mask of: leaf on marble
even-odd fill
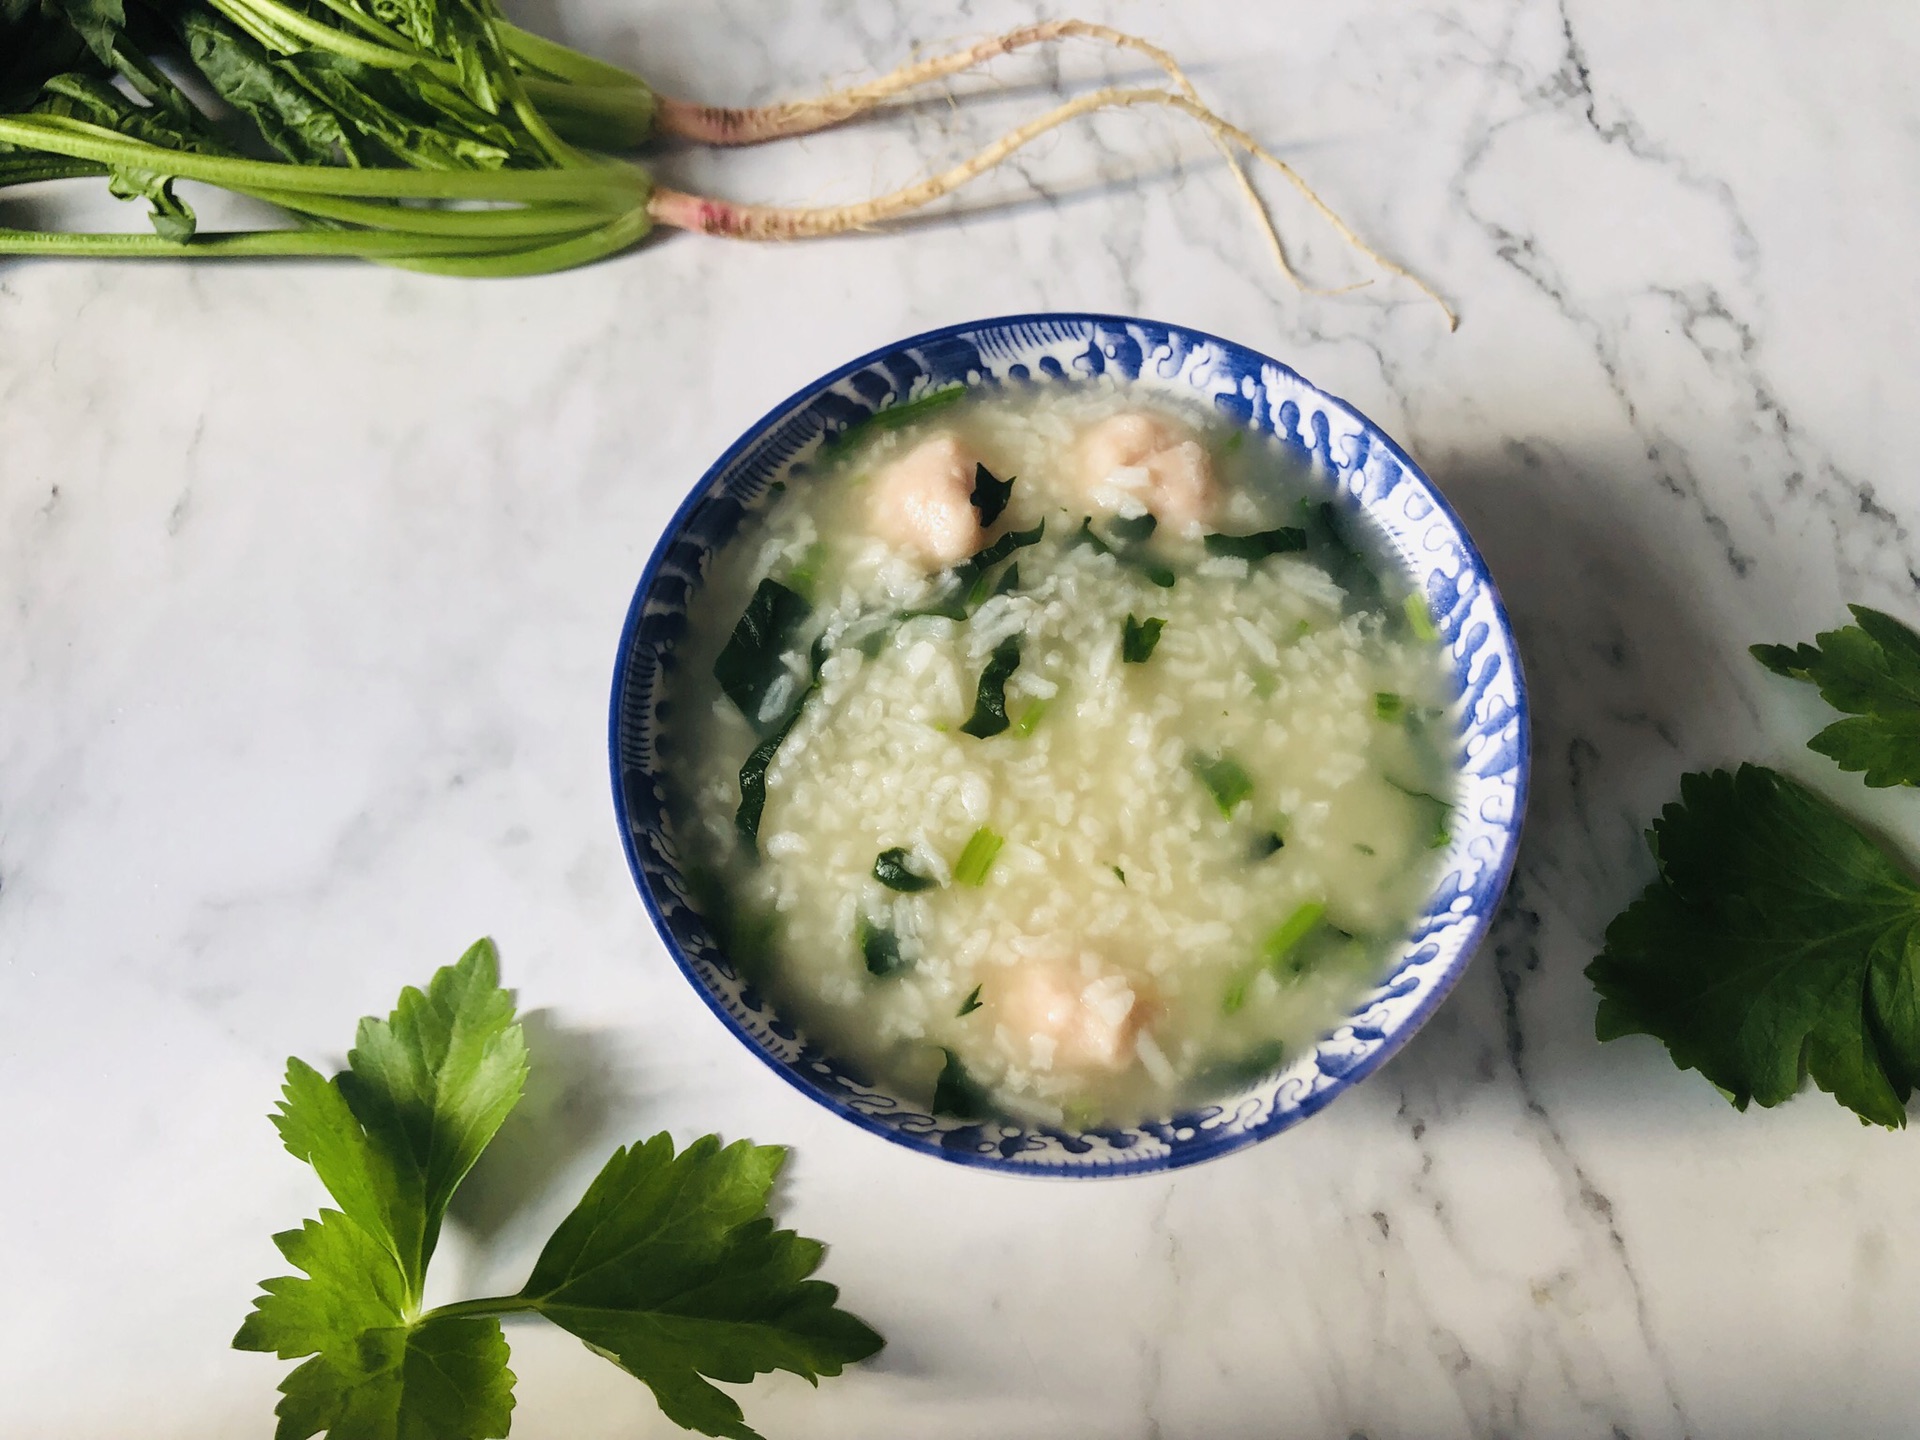
[[[235,1348],[273,1353],[287,1359],[308,1356],[332,1347],[339,1338],[404,1323],[409,1303],[406,1280],[387,1247],[340,1211],[323,1209],[318,1219],[305,1221],[302,1228],[273,1236],[274,1246],[304,1275],[269,1279],[234,1341]]]
[[[290,1152],[313,1165],[346,1215],[390,1249],[416,1302],[452,1193],[521,1097],[527,1069],[526,1046],[510,994],[498,985],[498,955],[491,941],[481,940],[455,965],[437,971],[425,992],[408,986],[388,1020],[362,1019],[346,1070],[329,1082],[297,1060],[290,1061],[283,1101],[272,1118]]]
[[[275,1440],[304,1440],[323,1432],[333,1440],[494,1440],[509,1435],[515,1376],[507,1367],[508,1347],[497,1319],[428,1316],[417,1324],[365,1331],[348,1347],[320,1352],[293,1371],[282,1384]]]
[[[294,1059],[274,1122],[290,1152],[311,1164],[339,1206],[273,1239],[298,1274],[266,1280],[232,1345],[305,1361],[283,1379],[275,1440],[495,1440],[507,1435],[515,1396],[499,1315],[538,1311],[649,1384],[669,1419],[709,1434],[756,1440],[733,1400],[711,1385],[781,1368],[814,1380],[876,1352],[882,1341],[862,1322],[836,1307],[836,1288],[810,1278],[825,1252],[820,1243],[775,1228],[764,1211],[785,1151],[706,1137],[676,1158],[666,1135],[618,1152],[549,1242],[523,1292],[421,1310],[425,1275],[450,1199],[521,1096],[529,1065],[512,995],[499,985],[497,951],[484,939],[420,990],[406,988],[390,1018],[362,1020],[347,1070],[331,1079]]]
[[[878,1352],[883,1341],[870,1327],[836,1306],[837,1288],[809,1278],[822,1262],[824,1247],[791,1231],[776,1230],[764,1213],[786,1150],[705,1136],[676,1156],[670,1138],[665,1133],[615,1153],[546,1246],[518,1298],[647,1384],[669,1420],[704,1434],[758,1440],[735,1401],[708,1381],[746,1382],[762,1373],[782,1369],[812,1381]]]
[[[1920,634],[1893,617],[1864,606],[1849,606],[1857,624],[1819,634],[1814,644],[1752,646],[1752,655],[1774,673],[1815,684],[1828,704],[1852,717],[1831,724],[1809,741],[1809,748],[1834,760],[1845,771],[1862,773],[1867,786],[1920,785]]]
[[[270,1279],[233,1343],[236,1348],[309,1359],[282,1381],[275,1440],[302,1440],[325,1431],[334,1440],[394,1440],[414,1436],[504,1437],[508,1433],[514,1377],[506,1365],[508,1350],[497,1319],[430,1315],[414,1322],[407,1282],[387,1247],[339,1211],[323,1210],[319,1219],[274,1237],[277,1249],[305,1275]]]
[[[1867,1122],[1898,1128],[1905,1125],[1905,1102],[1920,1079],[1920,888],[1895,856],[1823,797],[1771,769],[1745,764],[1737,771],[1684,775],[1679,800],[1665,808],[1648,835],[1658,877],[1607,929],[1604,952],[1585,971],[1602,997],[1595,1032],[1602,1042],[1641,1032],[1663,1041],[1679,1068],[1698,1070],[1744,1110],[1751,1100],[1770,1107],[1790,1098],[1808,1077]]]

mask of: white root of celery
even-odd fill
[[[1063,19],[1019,27],[948,54],[904,65],[876,79],[804,100],[753,108],[710,107],[659,97],[658,123],[664,132],[710,144],[745,145],[808,134],[843,124],[906,92],[948,78],[1024,48],[1064,39],[1081,38],[1141,54],[1160,68],[1180,93],[1202,105],[1199,93],[1172,54],[1142,37],[1092,22]],[[1287,279],[1305,294],[1339,294],[1368,285],[1370,281],[1329,290],[1306,285],[1293,268],[1271,216],[1231,144],[1216,132],[1212,137],[1242,194],[1254,212],[1274,260]]]
[[[742,205],[657,187],[649,204],[649,212],[659,224],[734,238],[762,240],[802,239],[863,230],[922,208],[997,167],[1011,155],[1048,132],[1085,115],[1102,110],[1151,105],[1175,109],[1201,123],[1221,143],[1229,144],[1282,174],[1342,240],[1387,273],[1406,279],[1444,313],[1450,330],[1458,328],[1458,316],[1431,285],[1366,242],[1312,188],[1295,169],[1248,134],[1187,95],[1161,89],[1110,87],[1075,98],[1011,131],[963,163],[888,194],[852,205],[806,208]],[[1284,273],[1295,278],[1282,253],[1279,259]],[[1247,191],[1259,203],[1249,181]]]

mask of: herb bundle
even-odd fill
[[[153,234],[102,234],[0,227],[0,254],[154,258],[262,256],[345,256],[451,275],[512,276],[566,269],[621,252],[661,225],[747,239],[792,239],[865,229],[928,205],[994,168],[1039,137],[1094,111],[1145,106],[1176,110],[1205,126],[1255,211],[1283,274],[1295,278],[1270,220],[1238,159],[1246,154],[1279,171],[1343,239],[1387,273],[1407,279],[1454,317],[1432,288],[1364,243],[1286,163],[1206,108],[1172,56],[1145,40],[1072,19],[1040,22],[817,98],[750,109],[705,106],[660,95],[637,76],[507,22],[494,0],[0,0],[0,196],[11,186],[104,178],[115,195],[149,205]],[[1023,48],[1078,37],[1144,55],[1167,74],[1166,88],[1102,88],[1055,107],[956,167],[860,204],[805,208],[748,205],[670,190],[625,156],[660,134],[711,145],[759,144],[838,126],[905,94]],[[279,224],[207,234],[175,187],[180,179],[203,183],[274,207]]]
[[[786,1151],[706,1136],[677,1154],[667,1134],[617,1150],[542,1251],[526,1284],[514,1294],[423,1308],[424,1281],[453,1194],[518,1102],[528,1071],[527,1049],[510,994],[499,986],[495,947],[483,940],[421,990],[406,989],[389,1019],[363,1019],[346,1070],[330,1079],[293,1058],[274,1123],[290,1153],[312,1165],[338,1207],[273,1240],[300,1275],[267,1280],[233,1345],[305,1360],[282,1381],[275,1440],[302,1440],[324,1432],[335,1440],[475,1440],[508,1435],[515,1381],[499,1316],[542,1315],[648,1385],[669,1420],[702,1434],[757,1440],[736,1403],[709,1381],[742,1382],[776,1369],[814,1380],[874,1354],[883,1342],[867,1325],[836,1307],[836,1287],[810,1278],[824,1255],[820,1243],[774,1227],[764,1211]]]

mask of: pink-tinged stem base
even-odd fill
[[[843,124],[906,92],[981,66],[991,60],[1032,46],[1070,38],[1084,38],[1142,54],[1161,67],[1184,88],[1191,91],[1172,56],[1155,45],[1109,27],[1076,20],[1053,20],[1022,26],[945,55],[907,64],[877,79],[808,99],[747,108],[702,105],[658,96],[656,124],[660,132],[702,144],[718,146],[744,146],[810,134]]]
[[[648,204],[649,213],[657,224],[700,233],[740,239],[794,238],[794,232],[790,227],[784,234],[775,232],[763,224],[754,224],[757,208],[657,187]]]

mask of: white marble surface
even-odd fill
[[[539,1028],[544,1121],[467,1201],[440,1268],[448,1289],[519,1282],[534,1246],[613,1144],[665,1127],[794,1144],[786,1216],[833,1243],[827,1273],[892,1342],[882,1359],[816,1391],[781,1376],[743,1397],[769,1437],[1353,1437],[1891,1437],[1920,1435],[1920,1136],[1866,1131],[1821,1096],[1742,1117],[1643,1039],[1598,1047],[1582,967],[1649,868],[1638,832],[1686,767],[1752,756],[1849,788],[1800,747],[1820,709],[1760,676],[1742,647],[1835,623],[1847,598],[1920,615],[1920,416],[1904,397],[1919,360],[1920,11],[1878,3],[1189,0],[1082,7],[1170,44],[1210,99],[1291,157],[1364,232],[1435,280],[1465,317],[1455,336],[1402,286],[1303,300],[1275,279],[1205,142],[1167,117],[1127,115],[1038,148],[954,216],[885,236],[759,250],[676,236],[591,272],[495,285],[340,267],[199,269],[0,264],[0,1434],[66,1440],[214,1440],[267,1434],[280,1363],[225,1348],[260,1278],[283,1270],[267,1239],[321,1199],[263,1119],[287,1055],[337,1061],[357,1017],[490,932]],[[724,1034],[664,958],[626,874],[610,813],[603,724],[612,654],[632,582],[691,479],[770,402],[853,353],[931,324],[1045,306],[1119,309],[1212,328],[1286,359],[1393,430],[1458,503],[1505,587],[1531,667],[1537,795],[1511,907],[1453,1000],[1382,1074],[1284,1138],[1176,1177],[1059,1185],[967,1173],[865,1138],[790,1090]],[[704,99],[786,96],[1024,16],[1012,0],[723,6],[540,0],[534,22]],[[846,199],[962,152],[1064,86],[1131,71],[1078,48],[1060,63],[1003,64],[996,93],[767,154],[665,158],[665,174],[742,199]],[[518,1436],[592,1440],[668,1433],[643,1389],[563,1336],[514,1328]],[[1311,273],[1336,283],[1358,272],[1281,197]],[[1877,811],[1912,834],[1920,800],[1887,796]]]

